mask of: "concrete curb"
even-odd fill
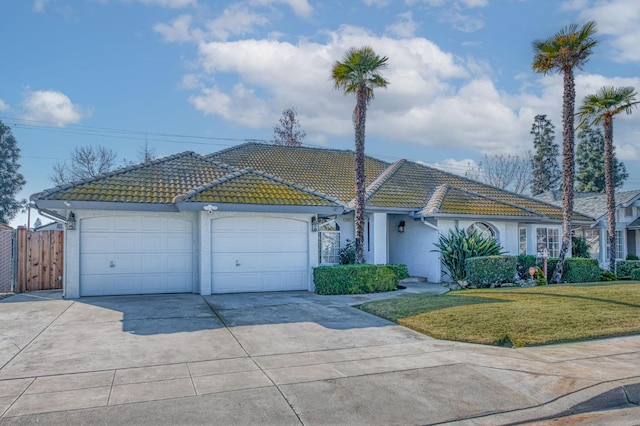
[[[602,383],[565,395],[542,405],[509,412],[490,414],[483,416],[444,423],[448,425],[517,425],[543,421],[568,416],[618,408],[628,408],[640,406],[640,376],[630,378]]]

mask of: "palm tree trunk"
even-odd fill
[[[355,136],[355,220],[356,263],[364,263],[364,234],[365,212],[365,156],[364,152],[365,136],[366,112],[367,107],[366,88],[362,83],[357,92],[357,100],[356,109],[354,112]]]
[[[615,274],[616,250],[616,240],[615,197],[615,186],[614,175],[613,152],[613,124],[611,116],[605,116],[603,120],[604,134],[604,157],[605,179],[608,219],[608,241],[610,249],[609,252],[609,270]]]
[[[563,229],[562,242],[558,258],[558,262],[552,277],[551,282],[556,283],[560,282],[562,277],[565,259],[570,248],[571,238],[571,224],[573,214],[574,196],[575,167],[574,160],[574,122],[575,100],[575,82],[572,68],[565,68],[563,78],[564,89],[563,96]]]

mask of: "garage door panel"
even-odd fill
[[[265,217],[259,218],[235,217],[212,220],[211,229],[212,287],[214,293],[298,290],[308,290],[308,223],[301,221],[278,217]]]
[[[184,232],[192,227],[191,222],[180,219],[150,216],[126,217],[109,218],[105,217],[84,219],[80,235],[81,295],[104,295],[191,292],[193,288],[193,237],[191,232]]]

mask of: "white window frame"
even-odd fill
[[[549,257],[558,257],[560,248],[560,228],[556,227],[536,227],[536,250],[539,254],[545,247],[549,252]],[[553,239],[550,239],[550,230],[551,234],[555,234]],[[539,231],[545,231],[542,233]]]
[[[520,227],[519,230],[519,254],[527,254],[527,228],[525,227]]]
[[[332,265],[339,264],[340,260],[340,241],[341,237],[340,232],[340,228],[335,218],[318,218],[318,260],[320,265]]]
[[[625,257],[624,252],[625,242],[624,237],[625,233],[624,230],[616,230],[616,260],[624,260]],[[606,242],[606,256],[607,256],[606,260],[610,259],[610,254],[609,235],[608,231],[605,231],[607,237]]]

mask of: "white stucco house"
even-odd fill
[[[608,216],[605,193],[585,192],[575,192],[574,197],[574,210],[586,216],[592,217],[596,220],[589,225],[577,225],[574,234],[584,236],[589,243],[591,257],[598,259],[601,266],[607,270],[609,262],[609,251],[607,235],[608,223]],[[616,245],[615,250],[616,260],[624,260],[628,254],[640,255],[640,190],[618,191],[615,195],[616,213]],[[537,196],[540,200],[562,206],[562,191],[550,191]]]
[[[312,269],[319,265],[337,263],[340,248],[353,239],[354,157],[353,151],[247,143],[209,155],[186,152],[118,170],[96,178],[42,191],[30,197],[40,212],[66,223],[65,240],[64,296],[68,298],[98,295],[193,292],[202,294],[313,289]],[[366,200],[365,256],[368,264],[405,263],[410,273],[436,283],[444,279],[438,252],[432,251],[440,233],[454,227],[476,227],[495,236],[509,254],[535,253],[545,246],[554,256],[560,247],[562,210],[554,204],[508,192],[407,160],[390,163],[371,157],[366,158],[367,193]],[[588,227],[595,221],[589,216],[576,214],[575,222]]]

